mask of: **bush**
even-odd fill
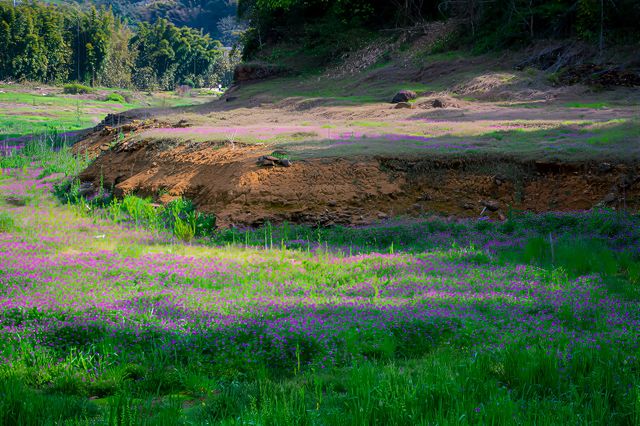
[[[13,230],[15,227],[14,219],[13,218],[9,213],[5,212],[0,212],[0,233],[5,233]]]
[[[77,83],[71,83],[63,86],[63,92],[66,94],[86,94],[90,93],[94,90],[88,86]]]
[[[104,101],[107,102],[126,103],[125,99],[121,94],[117,93],[110,93],[105,97]]]
[[[185,241],[189,241],[194,237],[198,237],[210,235],[215,231],[216,225],[216,220],[215,216],[202,213],[196,211],[195,207],[191,201],[179,198],[167,204],[162,215],[165,227],[172,230],[177,237]]]

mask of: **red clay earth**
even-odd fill
[[[221,226],[258,225],[266,221],[277,222],[285,221],[323,224],[362,224],[399,215],[415,216],[429,212],[460,216],[479,216],[489,200],[499,202],[499,208],[494,211],[487,209],[484,213],[498,219],[510,208],[537,212],[581,210],[589,209],[597,205],[638,210],[640,206],[640,187],[635,177],[640,175],[640,168],[624,164],[568,164],[537,162],[518,162],[511,160],[432,160],[415,156],[387,157],[316,158],[294,161],[291,167],[262,168],[256,164],[256,159],[273,151],[263,146],[229,146],[214,142],[175,144],[165,140],[146,140],[121,149],[112,149],[102,153],[92,165],[82,173],[81,180],[98,182],[102,178],[107,186],[114,184],[119,194],[134,193],[145,196],[157,196],[162,203],[179,196],[193,200],[201,210],[216,214]],[[512,170],[512,176],[500,174],[500,170]]]

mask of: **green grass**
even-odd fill
[[[446,334],[436,340],[424,330],[415,342],[402,345],[402,339],[380,334],[367,339],[365,331],[355,332],[340,350],[352,357],[341,365],[326,368],[299,361],[305,352],[293,354],[290,363],[280,368],[268,365],[248,366],[230,358],[211,360],[210,355],[191,350],[187,353],[163,350],[156,338],[149,337],[116,356],[113,348],[118,339],[93,343],[90,330],[86,344],[47,349],[27,341],[0,337],[3,356],[12,357],[11,365],[0,363],[0,423],[21,425],[52,424],[142,425],[259,424],[339,425],[472,424],[573,424],[577,418],[586,424],[636,424],[640,418],[640,381],[637,361],[613,345],[596,349],[578,344],[567,359],[550,352],[546,340],[509,341],[503,348],[469,347],[471,335],[484,332],[490,325],[468,323],[457,336]],[[395,224],[360,229],[350,228],[317,229],[291,225],[247,231],[230,230],[217,233],[203,246],[133,244],[129,236],[108,231],[112,241],[75,239],[96,217],[70,214],[71,206],[56,206],[43,199],[42,212],[35,217],[25,211],[17,215],[31,223],[31,229],[22,229],[20,238],[39,238],[39,232],[56,233],[53,223],[66,222],[63,232],[74,237],[62,242],[51,239],[61,257],[68,249],[88,251],[114,250],[124,259],[174,253],[196,260],[213,258],[252,263],[265,256],[259,271],[237,276],[238,290],[222,285],[215,291],[232,291],[232,298],[246,297],[254,283],[289,280],[309,291],[322,291],[329,284],[347,287],[362,280],[374,281],[377,277],[402,278],[397,264],[363,260],[354,264],[335,261],[335,254],[280,248],[280,242],[306,241],[332,249],[349,247],[367,253],[403,251],[414,253],[417,259],[440,259],[444,264],[465,265],[466,280],[475,277],[481,287],[495,266],[538,264],[539,286],[570,286],[570,277],[556,272],[562,266],[577,276],[617,274],[608,262],[619,263],[611,248],[600,239],[574,241],[567,236],[577,234],[637,239],[637,231],[627,223],[638,219],[610,211],[579,216],[535,215],[514,216],[505,223],[430,221],[423,225]],[[534,234],[522,248],[507,248],[497,257],[479,248],[452,249],[424,236],[448,233],[451,246],[470,232],[518,237]],[[144,200],[131,197],[121,202],[131,218],[144,227],[159,221],[157,211]],[[3,313],[4,317],[32,322],[52,314],[37,309]],[[556,313],[574,328],[591,326],[573,319],[571,310]],[[147,287],[155,278],[140,273],[129,285]],[[70,265],[58,272],[83,282]],[[181,285],[175,277],[165,276],[160,287]],[[548,243],[547,233],[563,234],[568,237]],[[476,308],[491,312],[492,304],[478,301]],[[152,310],[137,320],[154,321]],[[559,350],[572,342],[561,339],[555,345]],[[552,309],[541,304],[521,309]],[[438,269],[432,277],[442,279]],[[406,280],[424,279],[411,275]],[[595,291],[593,297],[605,297]]]
[[[15,229],[15,225],[14,218],[8,212],[0,211],[0,233],[6,233],[11,231]]]
[[[566,103],[564,106],[568,108],[589,109],[601,109],[610,108],[611,104],[607,102],[591,102],[587,103],[575,102],[569,102],[571,103]]]
[[[237,95],[243,99],[247,99],[260,94],[267,94],[272,98],[279,100],[289,97],[300,97],[312,100],[321,100],[330,105],[357,105],[381,102],[390,102],[394,95],[400,90],[412,90],[418,93],[426,91],[432,91],[444,88],[436,85],[417,82],[395,82],[382,79],[366,79],[367,76],[380,69],[366,71],[357,77],[345,77],[336,79],[314,74],[301,77],[291,77],[281,78],[265,81],[255,85],[244,87]]]
[[[55,189],[62,203],[35,185],[54,174],[74,176],[87,165],[87,159],[73,157],[64,142],[51,132],[29,142],[21,155],[0,158],[0,189],[0,250],[8,268],[0,269],[0,296],[6,303],[0,309],[0,425],[388,425],[564,424],[640,425],[640,362],[637,356],[637,332],[622,327],[640,318],[640,217],[632,214],[604,210],[574,214],[510,214],[506,222],[441,220],[435,217],[356,228],[343,227],[321,228],[286,224],[255,229],[214,230],[213,218],[198,214],[186,199],[161,207],[133,195],[117,201],[106,191],[90,201],[78,198],[79,182],[70,180]],[[483,149],[539,154],[536,144],[607,138],[606,143],[624,147],[624,137],[636,138],[637,122],[615,122],[583,129],[490,132],[482,137]],[[352,146],[324,147],[335,142],[293,143],[292,158],[314,155],[312,148],[325,148],[331,154],[418,152],[420,141],[356,140]],[[296,331],[297,313],[314,310],[324,322],[362,311],[367,319],[356,326],[337,326],[318,339],[304,331],[317,325],[313,319]],[[290,324],[277,339],[255,340],[271,330],[239,324],[234,339],[219,347],[212,344],[247,318]],[[453,317],[435,315],[432,320],[384,321],[397,306],[424,312],[449,312]],[[187,327],[217,309],[221,315],[237,315],[228,328],[204,322],[202,328]],[[27,207],[5,206],[4,196],[15,187],[26,189]],[[449,136],[436,139],[443,154],[466,138]],[[280,314],[278,305],[292,303],[295,309]],[[325,351],[321,344],[337,337],[336,344]],[[539,336],[528,329],[537,330],[559,330]],[[215,266],[203,272],[197,266],[209,262]],[[421,300],[420,291],[437,291]],[[570,130],[580,137],[565,137]]]
[[[60,93],[59,89],[47,87],[42,91],[49,93],[45,96],[24,86],[4,86],[3,91],[0,95],[0,140],[28,135],[55,131],[62,132],[79,130],[95,126],[99,122],[109,113],[115,113],[142,107],[184,107],[205,102],[214,98],[209,96],[183,98],[169,93],[137,94],[124,90],[118,90],[119,94],[114,93],[114,89],[94,89],[94,94],[88,95],[76,95]],[[106,100],[97,92],[107,92]],[[124,99],[123,94],[132,100],[128,103]]]

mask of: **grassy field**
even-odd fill
[[[186,209],[187,203],[162,208],[134,197],[114,201],[107,193],[89,202],[79,197],[77,186],[63,186],[64,175],[72,175],[83,166],[64,149],[54,152],[28,145],[24,155],[0,160],[0,424],[175,425],[427,425],[440,424],[635,425],[640,423],[640,362],[637,330],[640,325],[640,217],[612,211],[537,215],[511,214],[507,221],[467,220],[451,221],[428,216],[410,221],[397,219],[372,227],[323,229],[287,225],[250,230],[217,231],[198,237],[198,225],[206,219]],[[61,204],[51,192],[64,196]]]
[[[209,101],[213,96],[181,96],[171,93],[135,93],[125,90],[117,90],[129,101],[119,102],[107,100],[107,96],[115,92],[113,89],[95,89],[93,93],[76,95],[63,93],[62,88],[45,86],[38,87],[11,84],[13,85],[0,85],[0,141],[27,135],[54,131],[60,133],[84,129],[95,126],[108,114],[143,107],[167,107],[188,106]]]

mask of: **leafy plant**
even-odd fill
[[[182,239],[181,236],[188,237],[190,227],[193,231],[193,236],[190,238],[196,237],[209,236],[213,234],[216,228],[216,219],[214,215],[205,214],[197,211],[192,201],[181,198],[177,198],[166,205],[162,214],[162,220],[167,229],[172,229],[177,237]]]
[[[15,223],[14,219],[9,212],[0,211],[0,233],[4,233],[9,232],[15,229]]]
[[[105,97],[104,101],[107,102],[125,103],[126,101],[124,97],[121,94],[117,93],[110,93]]]
[[[88,94],[93,92],[93,89],[91,87],[78,83],[68,83],[70,84],[65,84],[63,87],[63,92],[66,94]]]

